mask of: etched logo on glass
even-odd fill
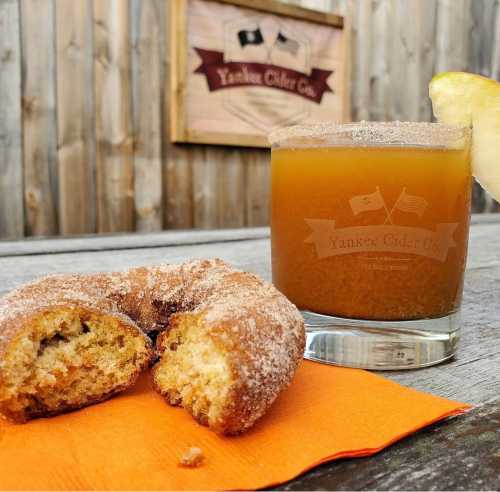
[[[409,194],[404,187],[390,210],[378,186],[372,194],[354,196],[349,201],[350,208],[354,216],[370,211],[385,210],[385,220],[381,225],[357,226],[338,228],[334,219],[304,219],[312,232],[304,241],[314,244],[318,258],[323,258],[345,254],[349,254],[361,252],[383,252],[415,254],[443,262],[447,259],[449,249],[456,246],[453,235],[458,223],[441,223],[436,225],[434,230],[411,226],[395,225],[393,215],[396,210],[406,213],[417,215],[421,220],[428,206],[428,202],[422,197]]]

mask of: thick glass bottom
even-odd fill
[[[308,311],[302,311],[306,327],[306,347],[304,357],[309,360],[343,366],[377,370],[394,370],[420,368],[437,364],[452,357],[457,349],[460,333],[460,312],[439,318],[405,321],[379,321],[348,319],[318,314]]]

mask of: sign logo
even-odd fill
[[[371,226],[357,226],[341,228],[336,228],[335,220],[323,219],[304,219],[313,233],[305,239],[306,243],[314,244],[318,258],[323,258],[345,254],[364,252],[386,252],[415,254],[443,262],[446,261],[449,249],[456,246],[453,235],[458,225],[457,223],[447,223],[437,224],[434,231],[422,228],[394,225],[392,217],[395,210],[415,214],[421,219],[428,205],[427,201],[422,197],[408,194],[404,187],[390,211],[378,186],[375,191],[371,194],[354,196],[349,201],[350,208],[354,216],[368,211],[385,210],[386,217],[383,224]]]
[[[194,48],[202,60],[202,64],[193,73],[205,74],[210,92],[223,89],[246,86],[259,86],[282,90],[296,94],[320,105],[324,92],[333,92],[327,83],[327,79],[333,72],[314,68],[309,75],[298,71],[271,64],[240,62],[224,62],[224,52],[206,50],[199,48]]]
[[[230,60],[226,59],[226,53],[222,51],[207,50],[200,47],[193,47],[200,58],[201,64],[193,73],[205,75],[209,91],[248,86],[265,87],[292,93],[320,105],[325,92],[333,92],[327,81],[333,71],[314,68],[307,70],[309,63],[308,42],[288,32],[276,21],[264,18],[263,20],[250,22],[257,27],[242,29],[238,27],[228,30],[230,37],[226,37],[226,45],[229,39]]]

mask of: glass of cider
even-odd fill
[[[471,196],[470,129],[434,123],[361,123],[295,126],[274,131],[269,137],[272,146],[271,183],[271,229],[273,282],[303,313],[307,331],[306,358],[327,363],[371,369],[400,369],[430,366],[455,355],[460,334],[460,309],[467,249]]]

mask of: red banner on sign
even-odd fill
[[[334,92],[327,84],[327,79],[334,71],[312,68],[310,75],[291,69],[275,65],[252,62],[224,62],[224,52],[194,48],[203,62],[193,73],[205,74],[210,92],[223,89],[246,86],[261,86],[291,92],[320,105],[324,92]]]

